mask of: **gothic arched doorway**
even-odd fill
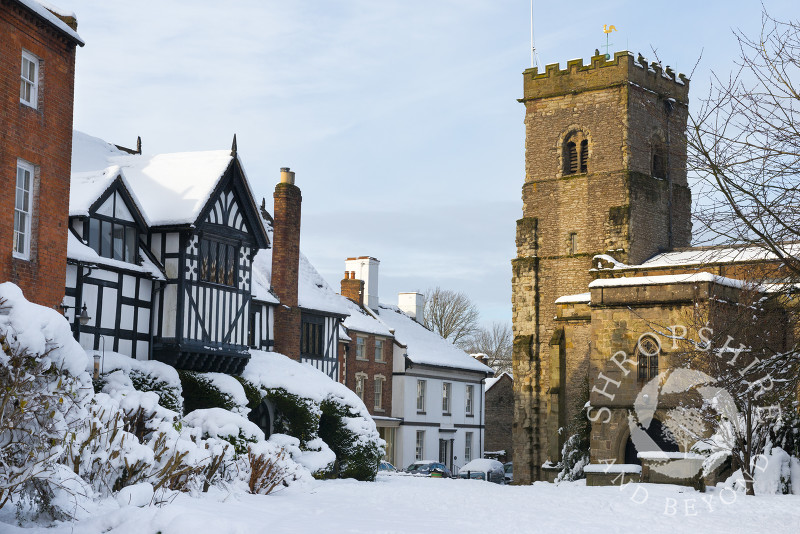
[[[679,452],[679,446],[668,433],[660,421],[654,418],[647,429],[643,429],[662,452]],[[624,464],[642,464],[637,455],[640,452],[646,451],[638,451],[629,433],[625,446],[624,455]]]

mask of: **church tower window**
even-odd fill
[[[658,143],[654,145],[652,153],[652,177],[665,180],[667,167],[666,162],[666,156],[663,144]]]
[[[563,148],[563,175],[570,175],[588,172],[588,164],[589,154],[588,141],[583,133],[579,131],[570,134],[565,141]]]
[[[654,337],[644,335],[640,337],[637,345],[636,352],[638,364],[638,377],[640,381],[648,381],[654,378],[658,375],[658,359],[661,348],[660,344]]]

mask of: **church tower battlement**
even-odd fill
[[[638,264],[658,253],[691,244],[691,196],[686,177],[686,135],[689,81],[684,75],[626,52],[618,52],[608,61],[604,55],[595,55],[587,66],[580,60],[569,61],[563,71],[558,64],[547,65],[543,72],[533,68],[523,72],[526,137],[525,146],[525,181],[522,187],[523,214],[517,225],[517,256],[512,262],[512,314],[515,339],[514,348],[515,407],[514,438],[515,479],[525,483],[546,478],[541,466],[547,461],[557,463],[565,435],[557,430],[566,426],[580,408],[573,406],[586,387],[589,357],[588,338],[584,355],[558,347],[566,328],[555,322],[557,297],[585,292],[592,279],[592,257],[605,253],[626,264]]]

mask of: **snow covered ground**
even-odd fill
[[[616,487],[585,487],[582,482],[557,485],[541,483],[530,486],[500,486],[480,481],[433,479],[381,474],[374,483],[345,480],[320,481],[303,488],[294,487],[270,496],[228,495],[218,491],[197,499],[180,494],[170,504],[141,508],[121,507],[109,499],[87,519],[46,529],[13,527],[13,513],[3,508],[0,513],[0,532],[11,534],[93,534],[103,532],[118,534],[196,534],[211,532],[218,534],[343,532],[354,533],[424,533],[431,532],[486,533],[565,532],[600,533],[618,532],[681,533],[800,533],[800,496],[786,495],[746,497],[741,494],[713,489],[704,494],[675,486],[632,484],[621,490]]]

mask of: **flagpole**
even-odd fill
[[[535,47],[534,43],[533,22],[533,0],[530,0],[530,25],[531,47],[531,68],[535,67]]]

